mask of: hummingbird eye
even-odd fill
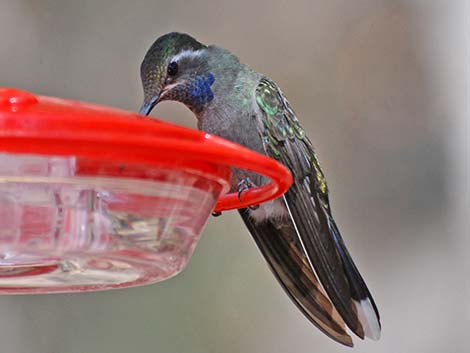
[[[178,72],[178,65],[177,63],[173,61],[174,62],[170,62],[167,68],[167,72],[168,76],[175,76]]]

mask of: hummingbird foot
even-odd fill
[[[237,186],[238,190],[238,198],[241,202],[242,193],[251,188],[256,186],[250,179],[249,177],[242,179],[238,184]],[[259,208],[259,205],[252,205],[248,207],[248,208],[252,210],[255,210]]]

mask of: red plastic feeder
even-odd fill
[[[0,89],[0,294],[64,292],[99,290],[153,283],[173,276],[185,268],[211,211],[221,211],[255,205],[278,197],[284,193],[293,181],[287,168],[273,160],[218,137],[127,112],[83,103],[35,95],[14,89]],[[227,194],[232,167],[248,169],[271,178],[271,183],[245,191],[240,202],[237,194]]]

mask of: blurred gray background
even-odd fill
[[[230,1],[222,2],[91,0],[74,1],[0,0],[0,86],[13,86],[43,94],[88,101],[137,111],[142,98],[138,69],[144,54],[156,37],[172,30],[189,32],[205,43],[217,43],[237,53],[241,60],[276,80],[289,98],[317,148],[329,181],[336,218],[357,264],[371,288],[382,315],[383,335],[379,342],[355,340],[358,352],[464,352],[470,325],[468,239],[470,199],[469,125],[470,77],[469,1],[405,1],[347,0],[316,1]],[[0,349],[1,353],[165,352],[170,353],[275,352],[349,352],[323,335],[301,315],[277,284],[235,211],[215,219],[211,219],[187,269],[181,275],[156,285],[116,291],[83,294],[0,297]],[[152,114],[193,127],[195,122],[190,112],[177,103],[164,103]]]

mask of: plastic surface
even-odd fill
[[[156,168],[134,165],[116,165],[80,158],[9,154],[0,154],[0,293],[35,293],[96,290],[129,286],[159,281],[174,275],[183,269],[190,257],[208,218],[222,189],[221,180],[178,169]],[[100,175],[88,175],[90,170],[100,170]]]
[[[254,205],[273,199],[282,195],[292,183],[292,178],[288,169],[278,162],[216,136],[123,111],[89,104],[47,97],[36,96],[20,90],[0,88],[0,150],[17,153],[29,153],[49,155],[79,155],[85,157],[125,163],[145,163],[153,165],[166,165],[183,169],[188,168],[204,173],[207,168],[235,167],[252,170],[271,179],[271,183],[245,191],[240,202],[236,193],[222,196],[216,206],[214,211],[222,211]]]
[[[275,161],[217,137],[126,112],[87,104],[39,96],[13,89],[0,89],[0,293],[34,293],[95,290],[129,286],[155,282],[176,275],[187,263],[211,212],[254,205],[282,195],[293,182],[287,168]],[[273,180],[269,184],[243,192],[241,202],[235,194],[219,196],[228,191],[231,167],[245,168],[263,174]]]

